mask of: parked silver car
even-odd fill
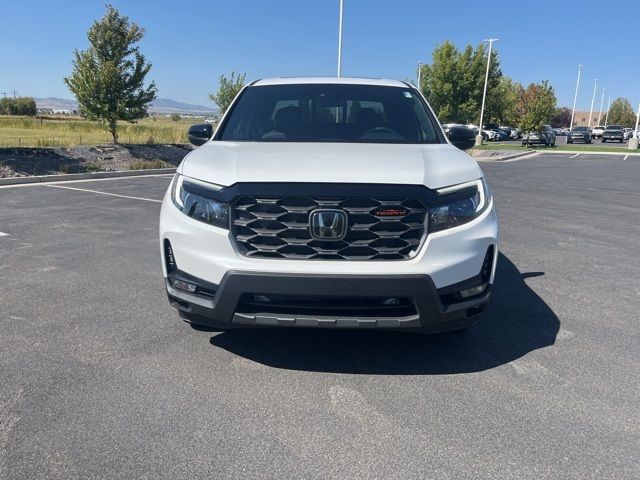
[[[556,140],[556,135],[554,131],[550,125],[543,125],[541,132],[531,132],[523,135],[522,140],[522,145],[531,144],[543,144],[547,146],[555,146]]]

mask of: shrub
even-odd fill
[[[155,169],[166,168],[168,165],[164,162],[160,160],[146,161],[137,161],[130,163],[129,168],[131,170],[136,170]]]

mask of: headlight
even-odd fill
[[[220,228],[229,229],[229,205],[215,200],[210,196],[214,196],[216,191],[221,190],[220,186],[187,178],[177,173],[172,185],[171,195],[174,205],[186,215],[196,220],[213,225]]]
[[[466,198],[459,199],[447,204],[430,208],[429,214],[429,232],[435,232],[458,226],[469,222],[480,215],[486,209],[490,202],[490,193],[484,177],[481,179],[463,184],[445,188],[438,190],[438,194],[448,194],[474,187],[476,187],[476,191],[473,195]]]

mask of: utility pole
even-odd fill
[[[608,119],[610,107],[611,101],[611,95],[609,95],[608,103],[607,108],[606,118],[605,121],[605,128],[608,124]]]
[[[593,109],[597,87],[598,80],[596,77],[595,81],[593,94],[591,103],[589,119],[588,126],[589,128],[591,125]]]
[[[339,13],[339,26],[338,49],[338,57],[337,76],[341,78],[342,70],[342,46],[343,24],[343,0],[340,0]]]
[[[490,38],[483,41],[489,42],[489,47],[487,61],[487,65],[485,77],[485,81],[482,100],[480,120],[478,134],[476,137],[476,145],[482,145],[483,141],[482,133],[484,112],[486,96],[491,56],[492,50],[492,46],[493,42],[500,40],[496,38]]]
[[[7,92],[0,92],[3,96],[3,98],[6,98],[7,94]]]
[[[423,63],[424,62],[419,61],[418,64],[418,73],[417,77],[418,85],[418,90],[421,91],[421,71]]]
[[[570,125],[570,130],[572,129],[574,121],[576,104],[578,92],[580,81],[581,72],[583,67],[580,63],[578,70],[578,74],[573,104],[572,115]]]
[[[600,125],[602,109],[603,107],[604,94],[605,96],[606,89],[603,89],[602,92],[601,100],[600,104],[599,113],[597,124]]]

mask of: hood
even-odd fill
[[[188,154],[178,169],[183,175],[224,186],[240,182],[374,183],[424,185],[432,189],[463,183],[481,177],[482,173],[476,162],[468,155],[450,144],[372,144],[338,143],[232,142],[214,141],[207,143]]]

